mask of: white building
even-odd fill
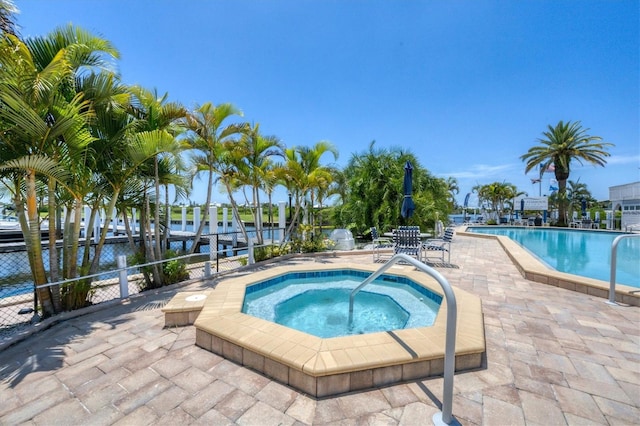
[[[624,230],[632,230],[630,229],[640,230],[640,182],[633,183],[615,186],[609,188],[609,198],[613,212],[620,211],[621,213],[621,229]]]

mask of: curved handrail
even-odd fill
[[[611,255],[610,283],[609,294],[609,304],[616,304],[615,297],[616,276],[617,258],[617,247],[620,241],[625,238],[634,237],[640,237],[640,234],[625,234],[616,237],[612,242]]]
[[[453,382],[455,367],[455,344],[457,320],[457,306],[455,296],[451,286],[448,282],[439,272],[425,264],[405,254],[396,254],[384,265],[366,279],[350,293],[349,312],[349,322],[351,325],[353,314],[353,301],[356,294],[364,287],[376,279],[392,266],[400,261],[408,263],[431,276],[439,283],[443,291],[447,305],[447,310],[445,344],[444,371],[443,396],[442,413],[436,413],[433,417],[433,422],[437,424],[441,421],[449,425],[452,421]]]

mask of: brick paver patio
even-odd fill
[[[151,424],[249,425],[354,424],[417,425],[430,424],[442,397],[442,377],[319,400],[307,396],[195,346],[195,334],[193,326],[166,328],[160,307],[178,291],[204,289],[203,283],[135,299],[59,323],[0,352],[0,425],[29,424],[46,425]],[[640,307],[608,306],[607,300],[524,280],[495,240],[458,236],[452,246],[452,267],[436,268],[453,284],[482,298],[487,345],[486,368],[455,375],[453,413],[458,423],[472,425],[586,425],[595,424],[628,425],[640,423]],[[297,259],[288,262],[371,262],[371,254]]]

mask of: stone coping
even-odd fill
[[[444,355],[447,304],[444,298],[434,323],[431,327],[426,327],[331,338],[321,338],[245,314],[241,312],[246,286],[287,273],[301,271],[348,269],[375,272],[380,265],[344,264],[319,264],[276,267],[221,281],[208,297],[195,323],[197,345],[255,369],[316,396],[324,396],[357,389],[352,385],[337,386],[329,384],[329,389],[322,390],[317,378],[326,377],[343,377],[349,373],[373,373],[375,386],[375,372],[384,375],[384,367],[408,365],[429,367],[432,360],[436,364],[418,374],[394,373],[400,380],[441,374]],[[454,289],[458,311],[456,341],[456,369],[461,370],[481,367],[485,346],[484,326],[480,298],[459,289]],[[384,274],[404,276],[442,296],[440,285],[433,278],[409,265],[394,265]],[[295,379],[300,374],[305,377]]]
[[[536,282],[550,285],[598,297],[608,299],[610,283],[604,281],[572,274],[561,272],[547,266],[528,251],[510,238],[505,236],[467,232],[466,227],[456,232],[461,235],[479,238],[496,239],[524,278]],[[635,306],[640,306],[640,289],[622,284],[615,284],[615,300],[619,303]]]
[[[212,290],[204,290],[206,291],[184,292],[177,293],[161,310],[165,315],[165,327],[176,326],[181,326],[192,325],[202,309],[207,298],[210,294]]]

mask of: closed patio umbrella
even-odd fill
[[[587,203],[586,199],[582,198],[581,201],[581,211],[583,219],[585,216],[586,218],[587,207]]]
[[[411,163],[407,161],[404,168],[405,171],[403,185],[403,189],[404,195],[401,210],[401,214],[403,218],[407,219],[411,217],[415,209],[415,205],[412,199],[412,171],[413,169]]]
[[[520,203],[520,207],[521,217],[524,218],[524,217],[525,200],[521,199]]]

